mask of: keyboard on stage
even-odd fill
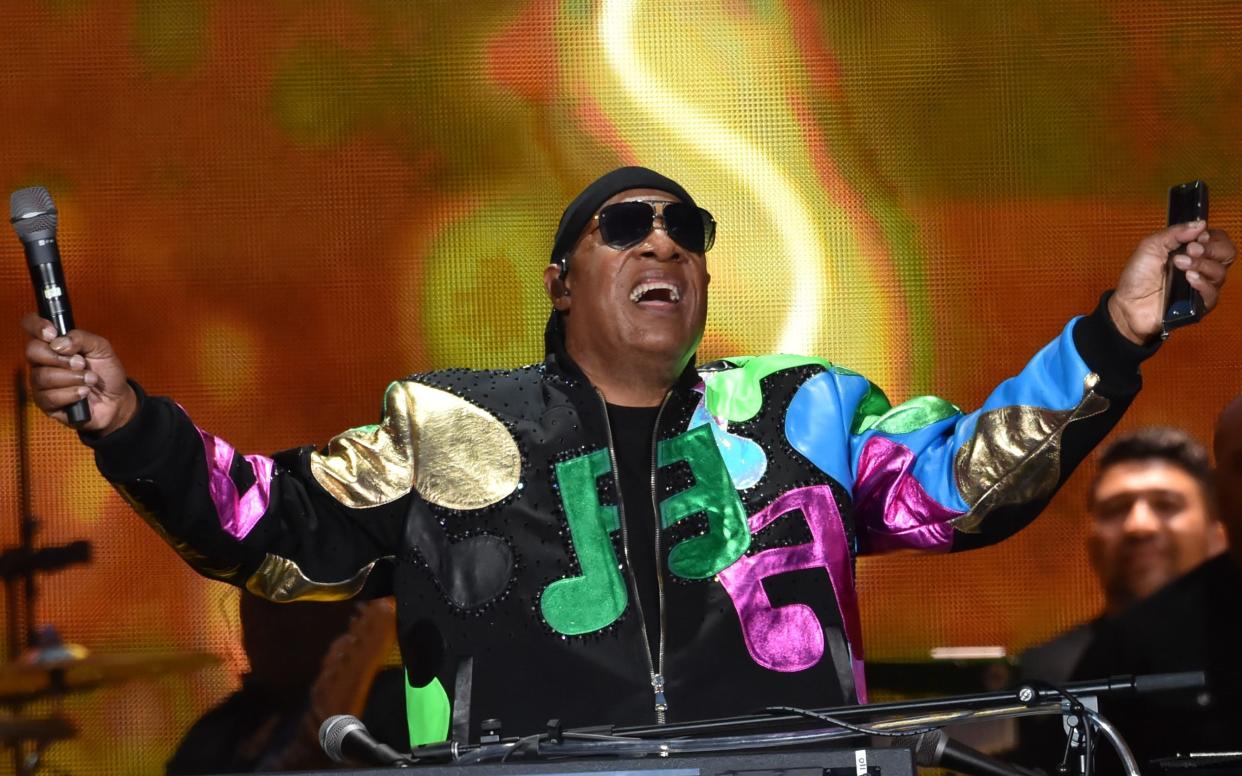
[[[751,752],[719,755],[567,760],[550,761],[527,759],[498,764],[460,765],[443,764],[416,766],[407,769],[373,768],[301,772],[302,776],[372,776],[379,774],[417,773],[421,776],[914,776],[915,771],[910,750],[902,748],[875,748],[855,749],[836,748],[819,750]]]

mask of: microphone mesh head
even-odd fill
[[[57,228],[57,211],[49,192],[43,187],[36,186],[22,189],[12,192],[10,200],[11,222],[19,237],[25,238],[36,232],[49,231],[54,235]]]
[[[934,767],[939,766],[948,740],[948,736],[943,729],[937,729],[918,736],[917,744],[914,748],[914,757],[917,764],[924,767]]]
[[[335,715],[325,720],[320,727],[319,736],[320,745],[324,752],[335,762],[344,763],[346,759],[342,751],[342,742],[346,735],[356,729],[365,729],[364,725],[355,717],[351,715]]]

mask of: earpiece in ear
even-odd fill
[[[565,309],[569,303],[568,299],[571,295],[570,289],[567,286],[561,279],[558,278],[553,280],[550,289],[552,297],[553,305],[556,309],[561,310]]]
[[[568,304],[566,298],[570,297],[571,293],[565,282],[569,269],[569,257],[567,253],[554,262],[559,268],[559,272],[549,285],[549,289],[555,309],[564,310]]]

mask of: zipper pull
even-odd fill
[[[665,694],[665,681],[662,674],[652,674],[651,684],[653,689],[655,705],[655,711],[662,716],[667,710],[668,706]]]

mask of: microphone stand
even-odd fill
[[[19,508],[18,534],[19,544],[15,551],[28,556],[33,550],[33,540],[37,527],[37,521],[33,516],[28,448],[29,444],[26,411],[27,398],[23,371],[19,369],[15,373],[15,424],[17,448]],[[6,660],[15,660],[25,646],[34,642],[32,610],[36,593],[32,572],[15,568],[13,574],[4,576],[6,599]],[[19,585],[21,589],[21,600],[19,604]]]
[[[5,630],[6,661],[16,660],[24,649],[38,646],[40,637],[36,626],[37,574],[57,571],[71,565],[86,563],[91,560],[91,544],[82,540],[35,549],[35,537],[39,529],[39,519],[34,515],[30,458],[30,436],[28,422],[28,400],[24,372],[19,368],[15,373],[15,422],[18,468],[19,518],[18,522],[19,546],[0,550],[0,579],[4,580],[6,607]]]
[[[30,459],[30,437],[27,419],[28,401],[24,371],[19,369],[15,371],[15,435],[17,447],[19,508],[18,529],[18,546],[0,550],[0,574],[5,590],[5,661],[16,661],[25,649],[38,647],[40,637],[35,623],[37,593],[36,574],[56,571],[71,565],[90,562],[91,544],[83,540],[35,549],[35,537],[39,529],[39,520],[34,516]],[[23,742],[19,739],[10,741],[14,759],[14,774],[34,773],[44,743],[28,758],[23,755]],[[12,699],[1,703],[19,710],[25,701]]]

